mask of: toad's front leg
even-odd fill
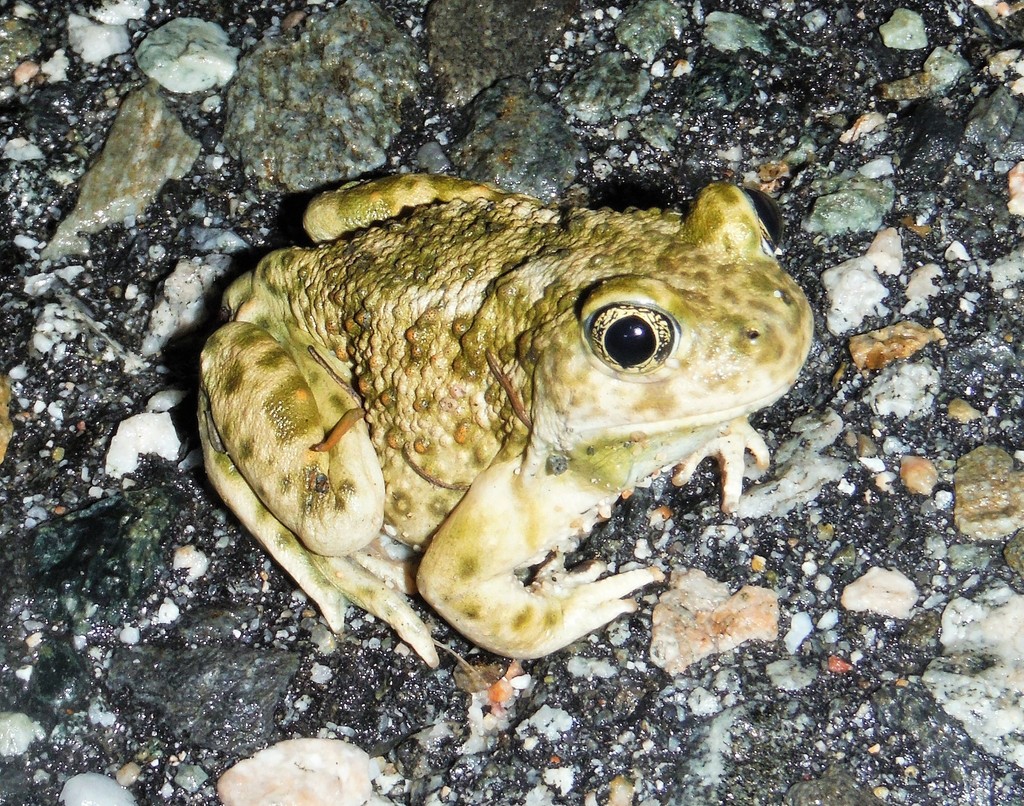
[[[390,624],[430,665],[439,663],[429,631],[401,593],[391,588],[366,567],[365,546],[378,536],[383,518],[383,479],[378,461],[353,395],[301,346],[285,346],[253,323],[231,322],[218,329],[205,346],[201,360],[200,431],[209,479],[234,512],[281,566],[318,605],[332,629],[341,630],[347,598]]]
[[[554,652],[625,613],[634,612],[637,602],[623,597],[652,582],[661,581],[663,574],[656,568],[637,569],[595,581],[576,581],[570,576],[563,584],[523,586],[515,571],[542,557],[544,552],[575,533],[583,517],[600,501],[601,495],[590,488],[565,482],[564,477],[520,472],[518,459],[493,465],[479,477],[435,535],[420,566],[417,579],[420,593],[448,622],[478,646],[508,657],[535,658]]]

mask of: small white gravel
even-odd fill
[[[114,55],[126,52],[130,49],[130,41],[127,30],[123,25],[110,25],[102,23],[96,23],[83,16],[76,14],[70,14],[67,22],[68,40],[72,50],[87,64],[98,64]]]
[[[181,448],[181,444],[169,414],[165,412],[157,413],[145,412],[123,420],[112,438],[106,457],[105,470],[108,475],[119,478],[137,470],[140,454],[155,454],[169,461],[176,460]]]
[[[870,612],[899,619],[909,618],[912,610],[919,597],[919,593],[914,583],[899,571],[877,567],[873,567],[859,578],[845,587],[842,594],[841,603],[846,610],[862,612]]]
[[[98,773],[82,773],[67,780],[60,795],[60,802],[66,806],[135,806],[136,800],[129,791],[122,787],[114,780]]]

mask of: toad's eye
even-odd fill
[[[589,321],[587,333],[591,348],[600,359],[613,369],[635,373],[649,372],[661,366],[672,352],[677,337],[671,319],[658,309],[631,304],[618,303],[605,306],[594,313]]]
[[[742,188],[757,215],[762,237],[762,247],[767,254],[774,255],[776,250],[782,239],[784,230],[783,220],[778,206],[774,200],[766,194],[758,190],[750,188]]]

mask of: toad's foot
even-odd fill
[[[750,451],[755,460],[756,467],[761,470],[766,469],[770,461],[770,450],[762,437],[749,423],[745,417],[729,422],[721,435],[710,440],[690,455],[676,467],[672,479],[673,485],[682,486],[689,481],[701,461],[708,457],[717,457],[722,477],[722,511],[733,512],[738,504],[742,489],[746,452]]]

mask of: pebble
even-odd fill
[[[880,95],[887,100],[911,100],[934,97],[941,97],[950,91],[960,79],[970,71],[970,64],[952,48],[936,47],[925,60],[923,71],[903,79],[881,84]]]
[[[672,573],[669,589],[660,596],[652,616],[651,660],[669,674],[679,674],[700,659],[731,650],[749,640],[773,641],[777,637],[779,612],[776,593],[767,589],[746,585],[735,594],[730,595],[728,586],[709,578],[701,571],[693,569],[678,569]]]
[[[122,420],[111,440],[105,459],[105,471],[108,475],[119,478],[137,470],[140,456],[146,454],[155,454],[168,461],[176,461],[182,445],[173,424],[170,414],[166,412],[158,413],[144,412]]]
[[[765,56],[770,54],[771,50],[760,26],[741,15],[729,12],[715,11],[707,15],[705,22],[704,37],[707,42],[720,51],[727,53],[732,53],[742,50],[750,50]]]
[[[228,256],[215,254],[204,258],[180,259],[171,274],[166,278],[154,304],[145,335],[140,346],[144,357],[158,354],[170,340],[195,330],[206,318],[208,313],[208,299],[215,286],[230,270],[232,262]]]
[[[866,255],[880,274],[894,276],[899,275],[903,267],[903,254],[902,241],[898,230],[893,227],[888,227],[878,231],[867,251]]]
[[[4,374],[0,374],[0,464],[4,461],[9,443],[14,431],[13,424],[10,418],[9,409],[11,394],[10,378]]]
[[[1008,173],[1007,178],[1009,199],[1007,205],[1009,212],[1013,215],[1024,216],[1024,161],[1017,163]]]
[[[515,78],[502,81],[480,94],[470,107],[470,130],[453,148],[451,158],[460,176],[497,185],[505,190],[523,193],[547,200],[556,200],[576,177],[578,163],[587,155],[557,108],[531,91],[525,81]]]
[[[1021,104],[1005,87],[999,86],[991,94],[976,101],[969,114],[963,132],[964,140],[984,149],[986,153],[995,158],[1015,161],[1024,159],[1024,117],[1021,113]]]
[[[855,175],[848,175],[830,180],[822,184],[824,192],[816,198],[811,211],[803,225],[807,232],[834,235],[846,232],[874,232],[880,228],[884,216],[893,206],[895,196],[893,186],[886,181]]]
[[[938,481],[938,471],[934,463],[925,457],[906,455],[901,458],[900,471],[900,478],[907,490],[915,494],[927,496],[931,494]]]
[[[881,302],[888,297],[889,291],[877,276],[873,262],[866,257],[858,257],[846,261],[822,273],[821,280],[829,301],[829,309],[826,315],[826,326],[832,334],[839,335],[860,327],[864,320],[870,316],[883,316],[890,310]]]
[[[911,357],[932,342],[945,343],[945,337],[938,328],[927,328],[913,321],[903,321],[883,328],[854,336],[848,341],[851,357],[856,367],[861,371],[881,369],[896,361]]]
[[[1006,543],[1003,553],[1004,558],[1008,565],[1016,572],[1018,576],[1024,577],[1024,529],[1016,532],[1010,540]]]
[[[351,0],[324,14],[310,15],[299,37],[268,37],[241,59],[236,77],[228,90],[224,144],[263,188],[298,192],[353,178],[384,165],[389,147],[401,128],[401,106],[419,96],[419,59],[417,45],[369,0]]]
[[[302,738],[279,742],[234,765],[221,776],[217,784],[217,792],[225,806],[272,806],[286,803],[290,806],[321,806],[328,803],[334,806],[362,806],[374,796],[371,781],[371,760],[366,752],[348,742],[332,739]]]
[[[926,416],[931,412],[939,386],[939,372],[928,360],[914,363],[904,363],[892,365],[883,370],[867,390],[866,398],[873,412],[879,416],[894,416],[898,418],[915,420]]]
[[[907,132],[904,144],[899,152],[899,172],[902,177],[925,183],[946,172],[949,164],[961,146],[964,129],[964,124],[960,115],[951,115],[941,100],[930,100],[919,104],[911,111],[901,127]]]
[[[46,732],[40,724],[24,713],[5,711],[0,711],[0,756],[9,756],[20,755],[26,752],[33,741],[46,737]]]
[[[949,417],[954,420],[963,424],[983,418],[984,414],[979,410],[966,401],[960,398],[954,398],[947,406],[947,412]]]
[[[150,8],[150,0],[107,0],[89,14],[99,22],[115,25],[123,25],[130,21],[143,19]]]
[[[78,198],[75,208],[60,224],[54,236],[42,253],[43,258],[53,259],[68,255],[88,253],[89,243],[80,234],[97,232],[112,224],[122,223],[126,217],[141,214],[169,179],[181,179],[191,168],[200,153],[199,143],[186,134],[181,124],[164,102],[153,84],[147,84],[128,95],[122,103],[101,154],[80,182]]]
[[[944,274],[942,269],[937,263],[927,263],[914,270],[911,275],[904,292],[907,302],[900,311],[906,315],[927,311],[928,306],[928,300],[938,295],[941,291],[933,282]]]
[[[647,63],[651,63],[669,41],[680,37],[686,20],[686,13],[677,3],[670,0],[643,0],[625,11],[615,27],[616,40]]]
[[[959,722],[975,742],[985,751],[1024,768],[1024,632],[1019,628],[1024,619],[1024,598],[1005,585],[997,585],[969,599],[956,597],[943,611],[940,637],[944,654],[930,663],[922,676],[922,681],[944,711]]]
[[[955,497],[954,520],[958,530],[972,539],[981,541],[998,540],[1024,527],[1024,472],[1014,470],[1013,457],[1002,448],[994,445],[982,445],[959,459],[954,477],[954,489]]]
[[[201,19],[184,17],[171,20],[147,35],[136,51],[136,61],[144,73],[170,91],[177,93],[193,93],[224,85],[235,75],[239,50],[228,44],[228,36],[219,25]]]
[[[9,74],[25,59],[33,54],[42,45],[42,37],[37,27],[27,20],[9,18],[0,20],[0,78],[4,78]]]
[[[650,88],[650,79],[646,73],[633,65],[624,53],[609,51],[599,55],[590,66],[579,71],[562,90],[559,97],[563,107],[571,114],[583,122],[595,124],[614,118],[632,115],[639,111],[643,100]]]
[[[127,29],[122,25],[112,25],[94,22],[83,16],[72,13],[67,20],[68,42],[72,50],[87,64],[99,64],[114,55],[126,52],[130,49],[130,40]]]
[[[114,780],[98,773],[82,773],[69,778],[62,789],[59,802],[65,806],[135,806],[136,800],[127,789],[123,788]]]
[[[873,567],[856,580],[845,587],[841,597],[841,604],[847,610],[859,612],[869,612],[900,619],[909,618],[911,611],[919,596],[916,586],[903,574],[897,570]]]
[[[889,48],[900,50],[915,50],[927,47],[928,41],[923,18],[917,12],[901,7],[894,10],[889,20],[878,28],[884,45]]]

